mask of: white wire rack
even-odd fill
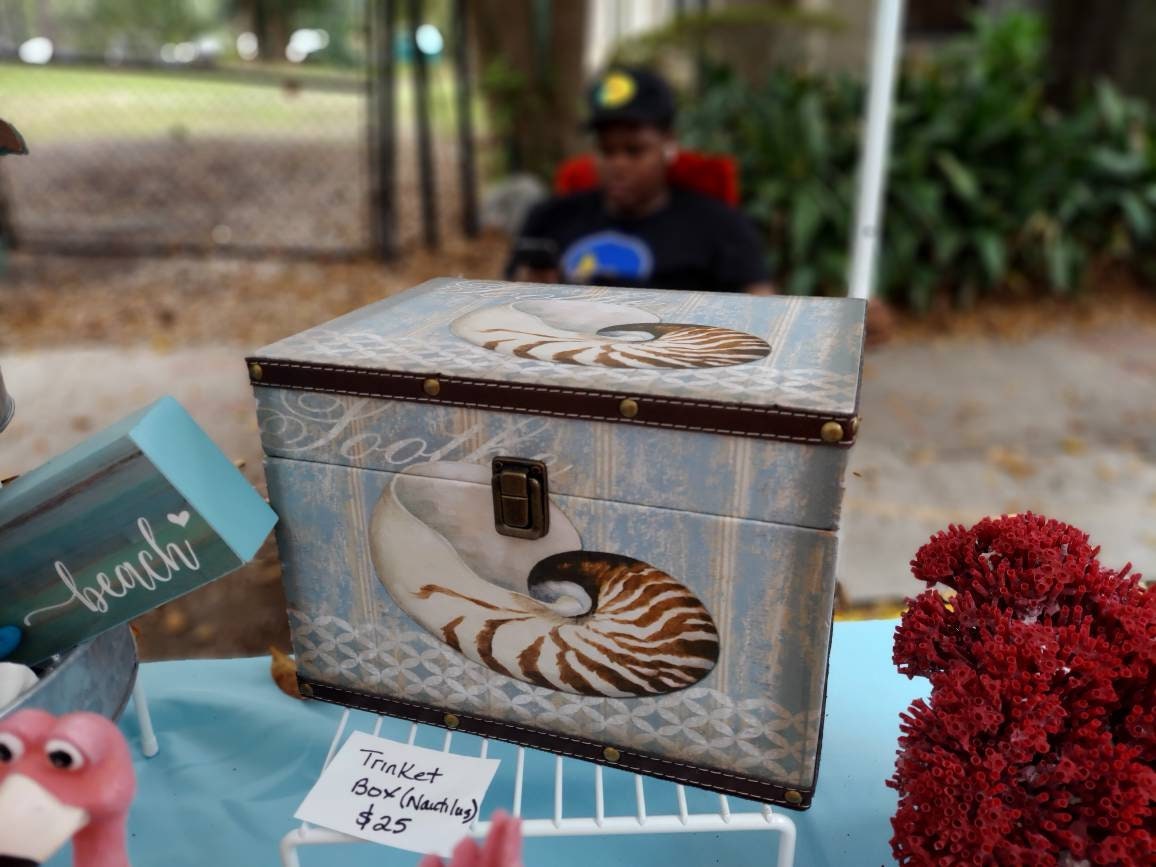
[[[140,748],[145,758],[154,758],[159,752],[159,743],[152,722],[146,694],[138,674],[132,693],[132,698],[140,731]]]
[[[523,817],[523,794],[527,777],[527,757],[534,759],[548,755],[517,746],[510,813],[522,818],[523,837],[546,837],[631,835],[762,830],[778,833],[777,861],[766,861],[778,867],[793,867],[796,837],[795,824],[789,816],[762,805],[756,810],[732,810],[729,800],[725,795],[709,795],[718,808],[707,812],[692,812],[688,807],[687,789],[681,785],[674,786],[678,812],[671,814],[652,814],[648,811],[643,777],[633,773],[633,812],[619,814],[607,814],[603,767],[578,760],[569,760],[571,769],[576,766],[593,772],[593,810],[589,809],[588,791],[575,794],[573,780],[566,786],[565,759],[560,756],[549,756],[553,763],[553,785],[552,816],[540,818]],[[285,835],[280,844],[282,867],[301,867],[299,852],[300,847],[339,844],[374,845],[342,833],[318,827],[305,822]],[[329,766],[349,728],[350,712],[347,708],[342,715],[323,766]],[[481,743],[476,754],[484,758],[489,755],[491,740],[467,736],[472,744]],[[470,827],[471,836],[482,837],[487,833],[490,822],[476,820]],[[443,732],[442,752],[453,752],[454,731]],[[407,744],[414,745],[423,726],[410,723]],[[377,716],[373,729],[374,736],[380,736],[384,717]],[[692,789],[696,802],[708,793]],[[491,812],[496,806],[488,799],[486,809]]]

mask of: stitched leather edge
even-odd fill
[[[291,362],[255,356],[247,358],[252,385],[437,404],[648,426],[846,448],[855,443],[855,415],[819,412],[637,394],[441,376],[435,373],[416,374],[339,365]],[[824,441],[821,431],[828,422],[840,423],[842,436],[837,442]],[[619,405],[626,398],[637,400],[638,412],[633,418],[622,418]],[[423,387],[429,379],[437,379],[438,394],[430,396]],[[259,367],[260,377],[252,374]]]
[[[299,675],[298,684],[308,686],[313,699],[449,729],[445,717],[451,713],[457,718],[456,730],[517,744],[552,753],[576,758],[610,767],[622,769],[723,794],[732,795],[800,811],[810,808],[814,788],[794,787],[659,757],[618,745],[549,732],[512,723],[394,698],[366,693]],[[606,747],[613,747],[620,752],[619,760],[611,762],[605,759],[603,752]],[[786,801],[787,791],[798,792],[802,799],[797,804]]]

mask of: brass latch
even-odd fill
[[[520,538],[537,539],[547,535],[549,528],[549,510],[547,472],[545,464],[537,461],[506,457],[497,457],[492,462],[492,484],[495,524],[498,534]]]

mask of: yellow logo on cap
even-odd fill
[[[586,253],[580,260],[575,270],[576,276],[580,279],[586,279],[595,273],[598,267],[598,261],[596,256],[591,253]]]
[[[610,74],[604,78],[599,91],[599,102],[603,107],[616,108],[630,101],[636,92],[636,85],[634,80],[630,75],[618,72]]]

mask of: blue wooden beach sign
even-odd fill
[[[251,560],[278,519],[268,505],[176,400],[167,397],[125,419],[0,489],[0,625],[17,625],[24,631],[24,640],[11,659],[33,665],[226,574]]]

